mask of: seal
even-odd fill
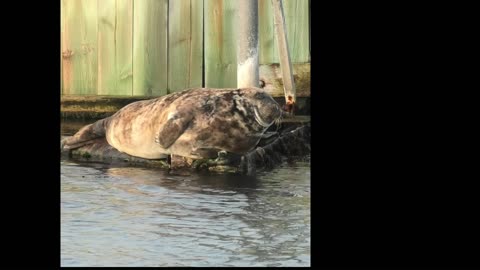
[[[219,152],[224,152],[236,154],[244,154],[251,150],[257,145],[265,131],[274,123],[279,121],[282,115],[282,110],[278,103],[264,90],[257,88],[227,89],[193,88],[153,99],[134,102],[127,105],[113,115],[86,126],[81,129],[74,135],[63,140],[61,144],[61,149],[73,149],[92,143],[97,139],[104,137],[110,145],[120,151],[130,155],[147,159],[158,159],[165,158],[169,155],[176,155],[194,159],[215,158]]]

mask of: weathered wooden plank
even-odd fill
[[[309,0],[308,3],[308,18],[309,16],[308,25],[308,41],[309,49],[308,58],[308,62],[311,62],[311,0]]]
[[[168,4],[168,0],[134,0],[133,17],[134,17],[133,38],[133,95],[137,95],[158,96],[167,94],[167,86],[168,70],[167,56],[168,32],[167,28]]]
[[[116,59],[118,84],[117,88],[119,92],[117,94],[133,95],[133,0],[117,0],[117,16]]]
[[[62,70],[61,68],[62,76],[61,75],[62,83],[62,94],[69,94],[72,90],[73,82],[72,73],[73,69],[71,59],[68,58],[69,52],[67,47],[68,47],[70,39],[70,34],[67,27],[65,18],[67,11],[68,6],[65,0],[61,0],[61,62]]]
[[[278,62],[278,57],[276,54],[276,50],[274,38],[273,9],[271,2],[271,0],[258,0],[259,22],[259,64],[269,64]]]
[[[97,0],[84,0],[80,1],[74,0],[62,0],[63,24],[62,46],[63,50],[62,53],[63,61],[62,65],[64,94],[76,94],[80,95],[91,94],[96,94],[97,90]]]
[[[133,44],[132,35],[133,24],[132,20],[133,8],[133,0],[102,0],[98,2],[98,18],[99,16],[98,34],[98,95],[132,95],[132,48]]]
[[[168,55],[169,59],[168,64],[168,86],[169,92],[173,92],[189,88],[198,87],[202,86],[203,23],[203,0],[176,0],[169,2],[169,40]]]
[[[115,49],[116,22],[116,0],[102,0],[98,2],[98,95],[105,95],[110,92],[114,92],[116,88],[116,78]]]
[[[308,62],[310,58],[309,39],[309,4],[308,0],[283,0],[285,16],[285,20],[287,31],[287,35],[291,60],[293,63],[299,63]]]
[[[284,17],[284,11],[282,5],[282,0],[272,0],[272,4],[274,8],[274,21],[276,37],[279,53],[281,71],[284,85],[285,98],[286,102],[288,99],[293,97],[293,101],[296,101],[296,95],[295,84],[293,76],[292,62],[290,57],[289,46],[287,41],[285,20]]]
[[[205,42],[205,86],[214,88],[231,87],[236,87],[237,83],[236,79],[237,75],[236,49],[235,12],[236,0],[204,0]]]

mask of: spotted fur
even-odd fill
[[[281,109],[271,96],[259,88],[231,89],[219,89],[197,88],[182,91],[154,99],[135,102],[126,106],[113,115],[84,128],[64,143],[65,147],[72,148],[86,143],[93,138],[105,136],[109,144],[118,150],[134,156],[150,159],[162,158],[166,155],[173,154],[197,159],[215,157],[220,150],[238,154],[243,154],[254,148],[267,128],[281,117]],[[256,119],[255,114],[261,118]]]

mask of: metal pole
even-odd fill
[[[237,3],[237,27],[238,31],[237,36],[237,87],[241,88],[248,87],[259,87],[259,61],[258,54],[259,50],[258,37],[258,4],[257,0],[239,0]]]

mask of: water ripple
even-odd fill
[[[271,266],[310,266],[310,163],[299,163],[286,165],[272,171],[261,173],[255,178],[228,176],[173,176],[161,170],[125,167],[112,167],[102,164],[79,164],[68,161],[61,161],[61,266]]]

